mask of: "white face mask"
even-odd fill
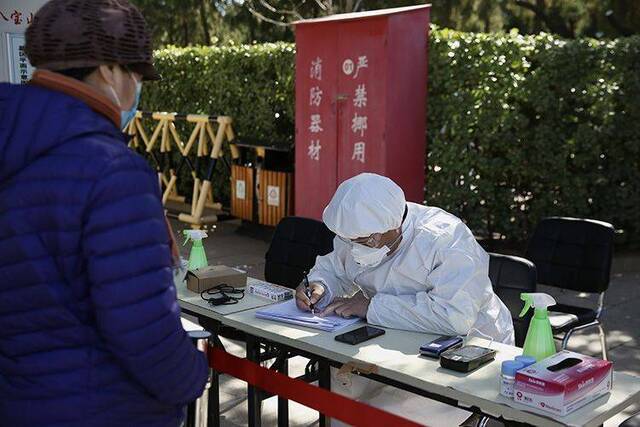
[[[357,264],[366,267],[375,267],[381,263],[391,250],[389,246],[394,246],[403,234],[401,232],[396,239],[389,245],[385,245],[380,248],[374,248],[358,243],[352,243],[351,254]]]
[[[354,243],[351,249],[351,254],[357,264],[366,267],[374,267],[380,264],[384,258],[390,251],[390,250],[386,245],[380,248],[372,248],[358,243]]]

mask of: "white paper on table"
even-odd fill
[[[319,317],[309,312],[303,311],[298,308],[294,299],[269,306],[256,312],[256,317],[264,319],[278,321],[322,330],[331,332],[336,331],[358,322],[362,320],[356,317],[346,319],[333,314],[325,317]]]

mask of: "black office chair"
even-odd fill
[[[297,287],[303,279],[305,271],[309,271],[315,263],[316,257],[320,255],[325,255],[333,250],[333,240],[335,235],[321,222],[313,219],[300,217],[286,217],[281,220],[277,226],[271,243],[265,257],[265,280],[269,282],[279,284],[293,289]]]
[[[640,427],[640,411],[628,418],[620,424],[620,427]]]
[[[317,256],[325,255],[333,250],[333,240],[335,235],[321,222],[313,219],[293,216],[283,218],[277,226],[269,248],[265,256],[265,269],[264,273],[266,281],[294,289],[302,282],[305,272],[307,272],[314,266]],[[297,355],[293,352],[279,352],[272,367],[285,374],[288,372],[288,359]],[[305,374],[298,378],[308,382],[318,381],[318,361],[311,359],[305,369]],[[278,398],[279,411],[278,425],[288,425],[288,403],[286,399]],[[266,394],[263,398],[269,398]]]
[[[594,220],[560,217],[550,217],[541,221],[536,228],[529,242],[526,257],[536,265],[538,276],[538,283],[559,288],[581,292],[600,294],[596,309],[560,304],[550,307],[549,313],[554,335],[563,336],[561,348],[565,349],[572,334],[576,331],[597,327],[599,331],[603,358],[607,360],[607,351],[606,336],[600,318],[603,311],[605,292],[609,286],[613,249],[614,227],[608,223]]]
[[[530,310],[524,317],[520,318],[519,315],[525,303],[520,298],[520,293],[529,293],[536,292],[536,268],[534,264],[528,260],[519,257],[499,254],[494,253],[490,253],[489,276],[495,293],[504,303],[510,311],[514,326],[516,346],[523,347],[532,314]]]

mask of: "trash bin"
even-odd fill
[[[254,181],[254,169],[251,167],[236,165],[232,165],[231,174],[231,215],[244,220],[253,221]]]
[[[290,149],[272,145],[266,145],[255,142],[250,144],[246,143],[237,143],[246,159],[245,166],[233,165],[231,175],[231,214],[246,221],[257,222],[261,225],[276,226],[281,219],[292,214],[293,210],[293,157]]]
[[[279,223],[281,219],[292,214],[292,186],[293,174],[286,172],[273,171],[264,169],[258,169],[257,173],[258,191],[258,220],[260,225],[275,226]]]

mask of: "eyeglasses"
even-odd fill
[[[354,239],[353,240],[338,236],[339,239],[345,243],[351,246],[354,244],[359,244],[374,248],[378,247],[382,238],[382,233],[374,233],[368,237],[364,238]],[[408,213],[408,207],[409,206],[405,205],[403,217],[402,218],[401,225],[403,225]]]
[[[370,247],[377,247],[382,239],[382,234],[378,233],[375,233],[365,238],[354,239],[354,240],[343,238],[345,237],[338,236],[338,238],[348,245],[359,244],[364,245]]]
[[[236,288],[227,284],[221,284],[200,293],[201,298],[213,306],[237,304],[244,296],[245,289],[240,288]]]

